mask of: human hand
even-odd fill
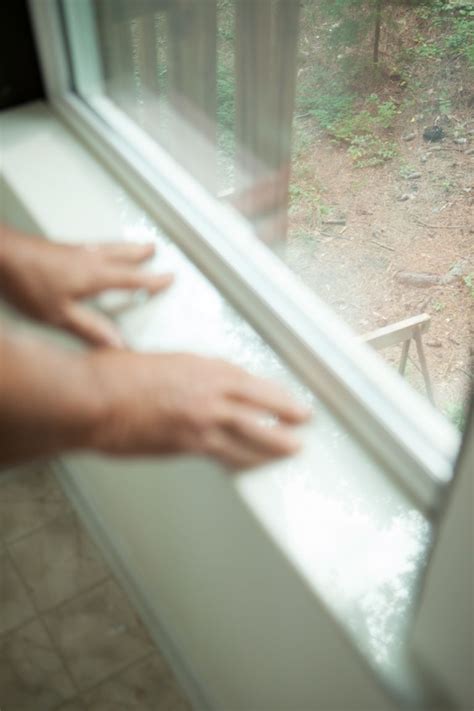
[[[300,424],[309,418],[309,412],[293,400],[287,393],[274,383],[251,375],[226,361],[189,354],[139,354],[130,352],[105,350],[88,354],[93,379],[103,404],[99,421],[93,428],[93,447],[113,455],[141,455],[191,453],[212,456],[224,463],[236,468],[252,467],[272,458],[289,455],[297,451],[300,445],[291,430],[291,425]],[[267,424],[272,417],[273,424]]]
[[[90,246],[57,244],[38,237],[16,233],[8,227],[2,230],[2,291],[9,300],[28,315],[50,324],[67,329],[94,344],[121,347],[123,343],[118,330],[112,321],[81,301],[108,289],[145,289],[151,294],[166,289],[172,281],[172,274],[155,275],[141,271],[137,267],[154,254],[153,244],[128,244],[118,243]]]

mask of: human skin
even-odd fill
[[[96,319],[97,314],[81,303],[82,298],[110,287],[141,288],[157,291],[170,283],[170,276],[140,275],[134,266],[142,261],[145,252],[125,253],[120,245],[92,251],[51,250],[40,238],[16,236],[18,240],[25,239],[18,253],[9,242],[0,259],[0,289],[6,283],[8,297],[27,313],[50,323],[68,328],[95,343],[108,343],[108,347],[80,352],[62,350],[38,339],[15,336],[7,333],[0,335],[0,463],[10,463],[71,450],[90,449],[114,455],[164,455],[186,453],[212,456],[230,467],[241,468],[255,466],[271,458],[292,454],[300,447],[291,427],[306,420],[310,414],[274,383],[255,377],[225,361],[188,354],[141,354],[110,346],[121,345],[107,323]],[[16,238],[10,231],[7,240]]]
[[[152,274],[139,269],[140,265],[154,254],[153,244],[131,244],[117,243],[89,246],[60,244],[51,242],[35,235],[29,235],[0,224],[0,290],[3,296],[29,316],[49,324],[67,329],[94,345],[121,347],[123,342],[117,327],[107,318],[96,310],[84,304],[82,300],[96,295],[106,289],[145,289],[152,295],[165,289],[173,282],[172,274]]]

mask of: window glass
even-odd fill
[[[472,122],[473,14],[463,3],[355,1],[346,2],[271,0],[96,0],[92,4],[98,35],[102,74],[107,95],[217,196],[230,202],[251,221],[256,233],[362,337],[367,337],[388,363],[402,372],[417,390],[426,395],[458,426],[463,427],[472,371],[472,319],[474,268],[472,221]]]

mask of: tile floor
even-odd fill
[[[192,711],[169,667],[151,640],[123,592],[85,531],[47,466],[38,466],[0,475],[0,711]]]

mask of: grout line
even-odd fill
[[[17,573],[23,585],[37,615],[29,621],[38,620],[44,629],[53,649],[57,654],[67,676],[71,682],[73,688],[77,693],[78,689],[69,669],[49,630],[45,622],[42,618],[42,616],[30,591],[29,587],[25,582],[21,573],[10,551],[7,549],[7,554],[14,569]]]
[[[26,594],[31,604],[35,614],[28,620],[30,621],[38,617],[38,611],[29,589],[29,587],[26,583],[12,555],[7,546],[5,548],[5,554],[9,561],[13,569],[17,575]],[[26,622],[23,622],[12,629],[16,630],[20,629]]]
[[[117,669],[89,687],[80,691],[81,700],[85,703],[85,696],[97,690],[101,685],[113,680],[128,671],[136,665],[137,666],[157,653],[157,650],[152,650],[128,663],[124,666]],[[169,668],[167,663],[167,668]]]
[[[68,661],[63,653],[62,649],[56,643],[45,618],[49,615],[53,614],[59,610],[63,606],[89,593],[96,588],[98,588],[103,585],[108,581],[113,579],[109,571],[109,574],[99,582],[95,583],[79,593],[70,597],[46,611],[37,613],[47,631],[48,636],[56,652],[67,671],[68,675],[72,681],[76,694],[80,697],[82,693],[81,687],[76,681]],[[89,649],[85,648],[79,651],[83,654],[87,654],[88,650]]]
[[[16,563],[13,553],[6,546],[6,550],[14,568],[20,578],[22,584],[26,587],[28,594],[37,613],[41,617],[57,611],[62,606],[70,602],[75,600],[82,595],[88,593],[95,588],[105,583],[109,580],[115,580],[110,570],[110,568],[104,560],[101,554],[102,561],[107,571],[105,575],[98,580],[82,589],[74,593],[63,600],[45,609],[41,609],[37,606],[35,601],[30,592],[30,586],[28,582],[24,580],[22,573]]]
[[[37,613],[33,612],[32,616],[27,617],[20,623],[12,627],[7,629],[0,634],[0,643],[7,637],[12,634],[19,632],[23,627],[39,619]],[[0,706],[0,711],[2,711],[1,708]]]
[[[43,529],[43,528],[59,519],[60,517],[71,513],[77,516],[77,515],[70,503],[64,495],[57,483],[55,481],[55,486],[57,486],[61,498],[61,502],[65,505],[66,508],[50,518],[46,521],[34,526],[33,528],[12,538],[4,537],[1,539],[4,546],[16,543],[37,532]]]
[[[96,588],[100,587],[110,580],[114,580],[109,570],[106,576],[95,582],[83,589],[78,592],[73,594],[67,598],[47,609],[38,611],[39,617],[45,617],[54,613],[58,611],[62,607],[76,600],[82,596],[88,594]]]
[[[23,540],[29,536],[37,533],[43,529],[47,525],[57,520],[61,516],[65,513],[61,513],[45,522],[34,527],[26,532],[22,533],[18,536],[11,538],[3,539],[4,545],[7,546],[12,545],[18,542]]]

